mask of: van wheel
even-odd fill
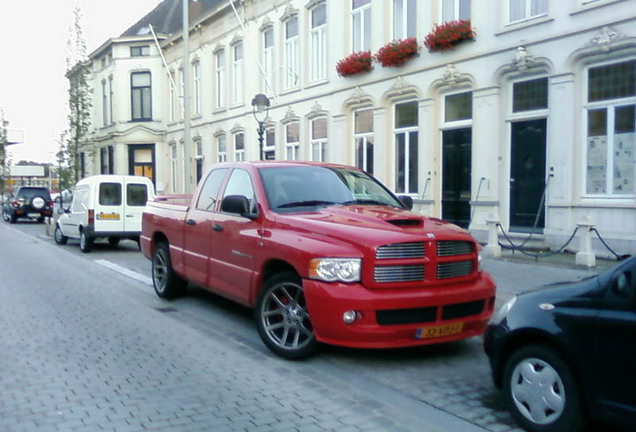
[[[184,294],[187,286],[187,282],[178,276],[172,268],[168,244],[163,242],[156,245],[152,260],[152,274],[153,284],[156,294],[161,298],[172,299],[180,296]]]
[[[120,240],[120,238],[116,237],[109,237],[108,240],[109,245],[113,247],[115,247],[119,244]]]
[[[283,358],[292,359],[299,359],[307,357],[315,353],[318,347],[318,343],[315,338],[304,296],[301,279],[295,274],[288,271],[277,275],[268,280],[259,294],[255,311],[255,319],[258,332],[263,342],[269,349]]]
[[[54,234],[54,239],[57,245],[64,245],[67,243],[68,237],[64,236],[59,225],[56,225],[55,231]]]
[[[93,243],[93,239],[86,235],[84,230],[83,229],[80,233],[80,248],[83,253],[87,253],[91,251],[92,249]]]

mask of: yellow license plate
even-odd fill
[[[97,215],[97,219],[100,220],[118,220],[120,219],[120,215],[118,214],[112,213],[114,214],[107,214],[101,213]]]
[[[449,324],[436,326],[420,328],[416,330],[415,339],[424,339],[442,337],[456,334],[460,333],[463,329],[463,322]]]

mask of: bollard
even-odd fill
[[[576,253],[575,262],[578,265],[584,265],[588,267],[595,267],[595,255],[592,249],[591,242],[591,233],[595,226],[594,220],[590,217],[586,217],[584,221],[579,222],[577,226],[580,230],[580,241],[579,252]]]
[[[498,226],[500,225],[500,221],[497,215],[495,214],[486,219],[486,223],[488,227],[488,241],[487,245],[483,248],[483,252],[485,256],[493,257],[498,258],[501,256],[501,247],[498,241]]]

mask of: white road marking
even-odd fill
[[[107,260],[96,260],[95,262],[103,266],[113,270],[119,273],[129,277],[147,285],[153,286],[152,278],[143,275],[114,263]]]

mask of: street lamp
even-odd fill
[[[263,156],[264,126],[264,121],[267,117],[270,104],[270,99],[264,94],[260,93],[256,94],[251,103],[253,108],[253,114],[258,124],[258,130],[259,150],[260,160],[263,160]]]

